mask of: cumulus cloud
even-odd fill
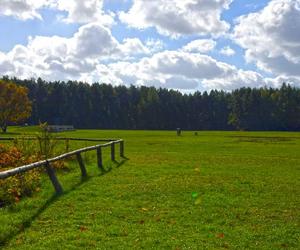
[[[74,47],[73,53],[80,58],[92,57],[93,58],[116,53],[118,45],[118,41],[113,37],[109,29],[97,23],[90,23],[81,27],[80,27],[78,32],[73,36],[72,40]]]
[[[34,18],[42,19],[41,15],[37,12],[37,9],[42,6],[36,4],[30,0],[1,0],[0,3],[0,15],[8,16],[12,16],[18,19],[24,20],[31,19],[36,19]]]
[[[189,52],[202,53],[206,53],[211,51],[215,48],[216,44],[216,43],[214,40],[210,39],[197,39],[199,40],[194,40],[189,43],[182,48],[183,51]]]
[[[231,56],[235,55],[235,51],[229,46],[227,46],[225,47],[220,50],[220,53],[227,56]]]
[[[153,86],[180,89],[184,90],[201,88],[204,89],[222,89],[229,90],[244,86],[259,87],[267,84],[261,75],[257,72],[240,70],[233,66],[216,60],[209,56],[200,54],[190,53],[182,51],[164,51],[153,55],[154,56],[142,58],[140,61],[134,63],[126,62],[120,62],[109,64],[108,66],[116,77],[123,83],[139,85]]]
[[[6,54],[0,52],[0,74],[5,75],[17,76],[22,78],[41,77],[50,80],[82,80],[91,82],[96,81],[117,84],[131,84],[171,88],[184,90],[203,89],[224,89],[228,90],[243,86],[262,86],[267,84],[261,75],[255,72],[239,70],[234,66],[216,60],[210,56],[199,53],[193,53],[185,51],[171,51],[167,50],[152,54],[147,54],[151,50],[139,40],[133,39],[125,39],[121,44],[113,37],[107,28],[96,23],[92,23],[82,26],[70,39],[56,36],[31,38],[26,46],[18,45]],[[126,60],[138,52],[144,53],[142,58],[133,62]],[[114,57],[118,59],[116,61],[106,60]],[[270,79],[269,84],[273,84]]]
[[[156,52],[161,50],[165,48],[165,46],[164,42],[158,39],[148,38],[146,41],[146,45],[150,50],[150,52]]]
[[[21,20],[36,19],[43,19],[39,12],[43,8],[48,8],[64,12],[66,12],[67,16],[61,18],[62,21],[70,23],[80,23],[99,22],[103,25],[112,25],[114,22],[114,13],[105,13],[103,10],[103,0],[40,0],[0,0],[0,15],[11,16]]]
[[[205,89],[222,89],[229,90],[244,86],[256,87],[265,86],[278,86],[283,82],[300,82],[300,36],[298,30],[300,23],[300,0],[273,0],[261,11],[243,16],[239,18],[233,31],[233,39],[245,49],[245,57],[250,62],[255,62],[259,68],[274,73],[275,78],[265,78],[258,72],[243,70],[229,64],[217,60],[206,54],[216,48],[216,41],[212,39],[195,39],[177,50],[166,50],[163,41],[151,38],[142,40],[135,38],[126,38],[119,42],[113,35],[109,27],[110,21],[106,22],[101,18],[106,15],[102,10],[103,0],[78,1],[74,0],[63,1],[53,0],[24,0],[23,3],[33,3],[28,10],[32,14],[21,18],[39,18],[37,10],[45,6],[67,12],[64,21],[71,22],[89,22],[80,27],[77,32],[68,38],[56,36],[48,37],[41,36],[31,37],[26,45],[17,45],[10,51],[6,53],[0,52],[0,75],[17,76],[21,78],[41,77],[47,80],[82,80],[90,82],[96,81],[117,84],[131,84],[171,88],[184,90]],[[161,33],[175,37],[187,34],[222,34],[230,26],[220,19],[221,11],[229,6],[232,0],[163,0],[134,0],[130,11],[120,13],[120,18],[134,27],[143,28],[154,27]],[[236,52],[228,46],[221,49],[219,53],[230,56]],[[132,16],[138,9],[142,11],[134,21]],[[210,15],[209,24],[205,23],[201,18]],[[81,8],[84,13],[81,17],[77,16]],[[4,13],[3,6],[0,6],[0,13]]]
[[[278,77],[272,78],[266,78],[265,80],[268,86],[270,86],[277,87],[277,88],[281,87],[282,83],[285,83],[295,87],[300,87],[300,77],[276,76]]]
[[[105,61],[122,60],[128,59],[135,55],[140,55],[151,54],[152,47],[148,47],[136,38],[126,39],[121,43],[115,39],[108,28],[98,23],[90,23],[80,27],[78,31],[70,38],[55,36],[50,37],[38,36],[29,39],[27,46],[20,45],[16,45],[12,50],[7,53],[0,53],[0,74],[16,76],[24,78],[37,77],[42,77],[46,79],[79,79],[83,74],[90,73],[96,70],[98,65]]]
[[[198,34],[203,35],[207,34],[218,35],[222,34],[229,29],[229,24],[222,20],[221,19],[221,14],[224,9],[228,9],[232,0],[188,0],[184,1],[180,0],[134,0],[131,9],[127,12],[120,12],[119,15],[120,20],[132,27],[140,29],[143,29],[151,27],[155,27],[160,34],[166,35],[175,38],[182,35]]]
[[[237,24],[234,30],[233,38],[240,46],[246,50],[245,57],[247,61],[256,63],[257,67],[265,71],[267,71],[279,76],[288,77],[300,77],[300,34],[299,30],[300,24],[300,0],[272,0],[265,8],[258,12],[248,14],[241,17],[237,20]]]
[[[106,14],[103,10],[103,0],[50,0],[46,0],[49,7],[60,10],[60,11],[64,11],[68,13],[66,18],[62,18],[63,21],[73,23],[80,23],[99,22],[104,25],[111,25],[114,21],[114,16],[112,13]]]

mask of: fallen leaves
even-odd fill
[[[225,237],[224,233],[219,233],[215,236],[220,239],[221,239]]]
[[[89,229],[85,226],[80,226],[79,228],[81,232],[87,231]]]

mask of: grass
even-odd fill
[[[105,166],[112,170],[104,174],[97,169],[94,153],[87,155],[89,179],[81,181],[79,168],[75,162],[71,163],[72,171],[58,174],[65,191],[61,197],[53,196],[53,188],[45,175],[41,190],[32,197],[24,199],[13,207],[0,209],[0,239],[4,249],[299,249],[300,242],[300,133],[260,132],[198,132],[198,137],[192,132],[184,132],[181,137],[176,137],[176,131],[117,131],[79,130],[66,133],[69,136],[99,138],[112,137],[125,139],[125,152],[129,160],[124,162],[117,157],[119,164],[108,161],[109,149],[105,152]],[[25,130],[16,128],[10,131],[17,134]]]

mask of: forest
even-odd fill
[[[229,92],[214,90],[208,92],[185,94],[178,91],[152,87],[118,86],[96,83],[90,84],[74,81],[57,81],[49,82],[39,79],[22,80],[15,78],[1,78],[12,81],[17,84],[29,88],[29,97],[32,102],[32,115],[26,122],[31,125],[40,123],[73,125],[77,128],[122,129],[138,129],[171,130],[179,127],[186,130],[243,130],[256,131],[261,130],[300,131],[300,89],[284,83],[280,88],[242,88]]]

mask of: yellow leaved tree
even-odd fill
[[[30,117],[32,108],[31,106],[31,102],[28,97],[28,89],[24,87],[19,86],[12,82],[4,80],[0,80],[0,125],[2,132],[6,133],[8,124],[21,122],[25,120]]]

